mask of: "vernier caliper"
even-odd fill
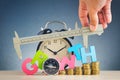
[[[82,36],[83,38],[83,43],[84,47],[86,47],[87,49],[88,45],[88,36],[91,35],[98,34],[96,35],[101,35],[103,33],[103,29],[102,25],[99,24],[97,27],[96,31],[92,32],[90,31],[89,27],[84,27],[80,28],[82,29],[78,28],[77,22],[75,25],[75,29],[74,30],[70,30],[61,32],[56,32],[48,34],[39,35],[27,37],[19,38],[19,37],[16,31],[15,32],[15,37],[13,39],[14,47],[19,58],[22,59],[22,55],[20,47],[20,45],[25,44],[32,43],[36,42],[43,41],[51,39],[66,38],[67,37],[78,36]]]

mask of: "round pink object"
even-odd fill
[[[30,58],[28,58],[24,60],[22,64],[22,68],[23,72],[27,74],[28,75],[32,75],[38,71],[38,66],[35,64],[31,65],[31,69],[32,68],[34,69],[32,70],[27,69],[27,64],[31,62],[33,60]]]

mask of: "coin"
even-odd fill
[[[83,71],[84,75],[91,75],[91,69],[87,69],[89,70],[85,70]]]
[[[88,63],[84,64],[83,65],[83,74],[86,75],[90,75],[91,73],[91,65]]]
[[[94,68],[99,68],[99,62],[93,62],[92,61],[91,66],[94,70]]]
[[[96,75],[100,74],[100,69],[99,62],[92,62],[91,65],[92,69],[91,73],[92,71],[92,75]]]
[[[84,64],[83,65],[83,69],[90,69],[90,64],[88,63]]]
[[[67,75],[74,75],[74,69],[69,69],[71,68],[67,69],[66,70]]]
[[[59,75],[66,75],[66,71],[64,70],[60,70],[59,73]]]
[[[100,74],[100,70],[92,70],[92,75],[96,75]]]
[[[98,60],[97,62],[92,62],[91,65],[94,66],[95,65],[99,65],[99,64]]]
[[[82,67],[77,66],[77,67],[74,68],[74,74],[77,75],[82,75]]]

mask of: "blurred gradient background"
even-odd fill
[[[0,0],[0,70],[21,70],[21,65],[22,61],[28,57],[30,57],[32,58],[36,50],[37,45],[38,43],[29,44],[25,45],[22,45],[21,48],[23,55],[23,59],[21,60],[19,60],[17,56],[14,48],[12,39],[14,36],[14,31],[18,31],[17,32],[20,37],[32,36],[35,35],[39,32],[41,27],[45,27],[44,26],[47,21],[53,21],[55,20],[62,21],[66,22],[67,26],[72,28],[73,29],[74,29],[74,25],[77,20],[78,23],[80,28],[81,26],[78,16],[78,0]],[[92,36],[89,37],[89,45],[94,45],[96,48],[97,57],[101,64],[100,65],[102,70],[120,70],[120,24],[120,12],[119,5],[120,1],[118,0],[113,0],[112,3],[112,10],[113,18],[112,23],[108,25],[108,27],[105,31],[103,35],[99,37],[99,36],[96,35]],[[75,37],[75,39],[73,40],[69,40],[71,41],[73,45],[78,43],[82,43],[82,41],[81,37]],[[58,26],[50,26],[51,29],[61,29],[62,27],[57,24],[56,25]]]

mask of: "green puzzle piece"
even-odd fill
[[[31,62],[31,64],[35,64],[36,61],[38,61],[38,67],[41,69],[43,69],[43,63],[48,59],[48,55],[43,52],[39,50],[38,50],[33,58]]]

